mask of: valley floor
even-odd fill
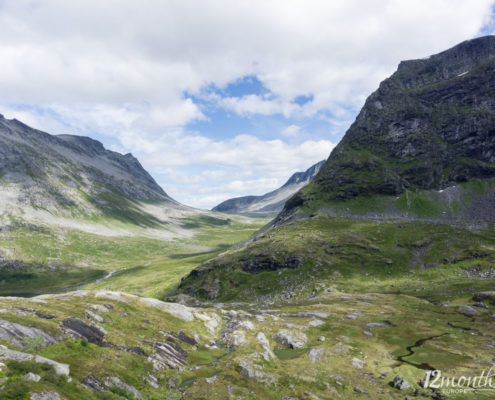
[[[205,226],[193,241],[161,247],[151,239],[116,239],[88,237],[76,232],[63,238],[60,233],[23,230],[2,233],[3,246],[13,242],[26,263],[34,263],[37,256],[46,261],[41,265],[49,271],[47,256],[56,249],[58,260],[73,264],[78,259],[88,264],[69,271],[95,268],[95,281],[116,270],[112,276],[71,292],[22,298],[0,297],[0,362],[0,399],[253,399],[273,400],[358,399],[495,399],[495,391],[471,386],[462,391],[448,386],[423,388],[419,382],[426,379],[428,370],[438,370],[449,380],[488,374],[495,359],[495,271],[495,240],[493,231],[470,231],[432,224],[355,222],[329,218],[314,218],[263,233],[246,247],[226,250],[228,246],[245,239],[265,221],[255,221],[250,225],[233,222],[229,228]],[[182,291],[175,290],[180,279],[200,263],[216,257],[201,267],[215,272],[186,279]],[[41,286],[24,287],[9,275],[1,289],[37,294]],[[270,269],[282,258],[292,256],[302,260],[297,268]],[[25,286],[32,266],[19,263],[18,270]],[[185,294],[190,289],[202,294],[202,300]],[[55,293],[67,287],[65,282],[53,286]],[[29,247],[34,235],[37,239],[37,247]],[[268,265],[263,258],[272,255]]]

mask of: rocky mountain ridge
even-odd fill
[[[370,95],[360,113],[311,185],[302,190],[286,203],[285,216],[301,206],[317,208],[358,198],[379,195],[398,196],[408,191],[429,190],[440,190],[477,179],[495,178],[495,36],[487,36],[464,42],[448,50],[424,59],[401,62],[396,72],[381,83],[377,91]]]
[[[286,183],[279,188],[263,195],[257,196],[246,196],[234,198],[225,201],[214,207],[211,211],[216,211],[235,214],[240,214],[256,216],[274,216],[282,210],[287,200],[303,187],[312,181],[326,161],[320,161],[303,172],[296,172],[288,179]]]

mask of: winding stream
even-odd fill
[[[421,346],[428,341],[447,335],[449,333],[443,333],[443,334],[431,336],[426,338],[420,339],[410,346],[406,347],[408,354],[402,355],[397,358],[400,362],[406,363],[415,367],[419,369],[426,370],[437,370],[428,363],[416,363],[403,359],[407,357],[414,355],[415,353],[413,349]]]

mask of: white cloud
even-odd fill
[[[292,124],[288,126],[281,131],[281,133],[283,136],[292,137],[297,135],[301,130],[300,126]]]
[[[490,19],[494,0],[339,0],[331,1],[307,0],[237,0],[193,0],[160,2],[151,0],[44,0],[18,0],[9,2],[0,1],[0,93],[0,113],[9,114],[53,133],[98,133],[105,136],[113,147],[147,157],[141,161],[158,173],[171,168],[180,168],[190,175],[198,175],[198,165],[208,166],[213,186],[223,184],[222,178],[214,176],[213,171],[229,166],[241,176],[238,180],[276,179],[277,185],[287,175],[327,156],[332,144],[328,141],[309,141],[305,135],[284,131],[286,137],[298,142],[290,145],[281,140],[266,140],[233,132],[230,140],[187,131],[187,124],[209,118],[208,113],[183,93],[200,96],[209,85],[223,88],[245,75],[256,75],[269,93],[264,95],[247,94],[225,97],[210,93],[209,101],[233,113],[251,118],[278,114],[286,118],[286,125],[303,125],[300,119],[323,118],[326,111],[332,115],[329,130],[349,122],[349,109],[357,109],[378,83],[395,69],[400,60],[423,57],[475,36]],[[299,95],[308,95],[312,99],[302,106],[293,101]],[[225,187],[225,194],[238,195],[243,188]],[[184,199],[195,194],[192,187],[183,189]],[[244,173],[251,168],[256,169],[249,177]],[[282,127],[276,130],[283,139]]]

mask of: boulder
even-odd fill
[[[397,375],[393,380],[393,384],[394,388],[396,388],[400,390],[405,390],[410,388],[410,385],[407,380],[406,380],[399,375]]]
[[[240,373],[244,378],[249,379],[253,379],[265,383],[273,383],[277,380],[274,376],[268,373],[264,372],[262,367],[258,365],[254,364],[252,360],[242,360],[238,363],[241,368]]]
[[[473,316],[478,314],[478,311],[477,311],[472,307],[468,305],[460,305],[457,309],[458,312],[466,316]]]
[[[269,341],[263,332],[258,332],[256,336],[256,338],[259,344],[260,344],[264,351],[264,353],[262,353],[262,357],[267,361],[271,361],[270,360],[275,358],[275,356],[270,347],[270,345]]]
[[[364,365],[364,361],[357,358],[352,358],[351,362],[354,367],[359,369],[363,369]]]
[[[483,292],[475,293],[473,296],[473,300],[478,302],[485,301],[495,302],[495,291],[485,291],[487,292]]]
[[[318,327],[324,325],[325,323],[324,321],[317,319],[313,319],[315,320],[310,321],[308,325],[311,327]]]
[[[37,374],[35,374],[31,372],[30,372],[23,376],[23,380],[25,381],[32,382],[39,382],[41,378],[41,376]]]
[[[323,348],[313,348],[309,351],[308,355],[308,359],[309,359],[311,363],[317,363],[322,361],[325,351],[325,349]]]
[[[296,331],[291,331],[283,329],[272,335],[272,339],[273,338],[283,345],[291,348],[296,349],[304,348],[307,341],[307,337],[304,333]]]

